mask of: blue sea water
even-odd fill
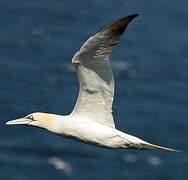
[[[28,1],[24,0],[0,0],[0,7],[0,143],[0,180],[48,180],[52,179],[89,180],[95,179],[122,180],[126,179],[135,180],[187,180],[188,160],[188,120],[188,21],[188,1],[166,0],[151,1],[139,0],[97,0],[93,1],[37,0]],[[52,134],[40,129],[21,126],[4,126],[7,120],[21,117],[35,111],[50,112],[60,114],[66,114],[71,112],[76,100],[78,92],[78,84],[76,76],[72,70],[70,63],[73,55],[88,37],[105,25],[121,17],[132,13],[140,13],[139,17],[130,24],[125,34],[113,52],[111,58],[116,81],[114,108],[114,115],[117,127],[121,130],[157,144],[182,150],[182,153],[176,153],[129,150],[108,150],[72,141]]]

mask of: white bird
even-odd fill
[[[79,79],[80,89],[78,99],[76,104],[71,114],[67,115],[57,115],[53,114],[36,112],[19,119],[9,121],[5,124],[10,125],[20,124],[25,125],[34,126],[46,129],[51,132],[62,136],[71,138],[90,144],[114,149],[119,148],[150,149],[157,149],[161,150],[176,151],[173,149],[163,147],[149,143],[131,135],[125,133],[117,129],[116,129],[112,113],[112,106],[114,95],[114,80],[113,75],[109,61],[109,57],[113,48],[117,43],[127,26],[138,14],[134,14],[120,19],[110,25],[105,27],[86,41],[78,52],[73,56],[72,63]]]

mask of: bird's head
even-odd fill
[[[51,125],[51,123],[53,119],[54,118],[52,114],[46,113],[34,112],[36,113],[32,113],[22,118],[17,119],[8,121],[7,123],[6,121],[6,125],[27,125],[34,126],[42,128],[47,128],[50,123]]]

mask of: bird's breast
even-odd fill
[[[56,129],[56,131],[55,133],[59,135],[71,138],[90,144],[111,148],[117,148],[115,147],[120,145],[118,144],[122,144],[122,140],[118,135],[118,130],[115,129],[99,123],[94,121],[87,120],[83,120],[69,119],[69,120],[59,123]]]

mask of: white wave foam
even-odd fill
[[[162,163],[162,159],[159,158],[154,156],[150,156],[147,158],[147,162],[152,165],[155,166],[160,166]]]
[[[64,171],[66,174],[70,174],[72,172],[72,168],[71,165],[66,162],[60,158],[58,157],[51,157],[48,159],[48,163],[52,165],[58,170]]]

